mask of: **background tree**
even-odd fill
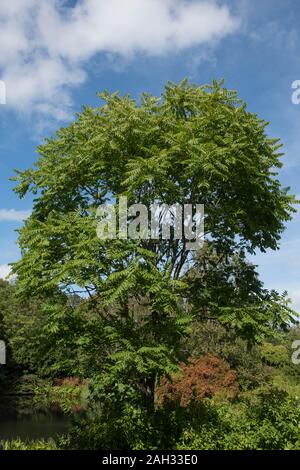
[[[37,374],[41,377],[65,376],[74,374],[81,375],[84,369],[84,363],[87,359],[82,359],[83,353],[81,345],[83,338],[88,335],[91,319],[86,313],[83,307],[79,309],[79,303],[76,309],[71,304],[71,298],[60,291],[56,291],[50,296],[46,298],[40,295],[23,298],[17,295],[18,289],[18,282],[8,282],[0,279],[0,325],[1,337],[5,340],[7,349],[7,363],[5,369],[8,381],[6,388],[10,386],[10,382],[22,374]]]
[[[193,265],[186,274],[186,280],[189,285],[189,297],[192,307],[193,317],[199,321],[207,321],[216,322],[235,334],[247,341],[249,345],[260,341],[271,333],[275,335],[288,330],[290,323],[294,323],[296,319],[296,314],[292,314],[286,292],[280,294],[274,290],[270,291],[264,288],[263,282],[260,280],[255,266],[247,260],[244,250],[235,250],[228,253],[218,251],[212,242],[206,242],[203,248],[197,255]]]

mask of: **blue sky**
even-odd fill
[[[98,105],[96,92],[105,89],[129,93],[136,98],[143,90],[160,95],[167,80],[178,81],[185,77],[200,85],[224,77],[227,88],[237,89],[239,94],[248,104],[248,109],[270,122],[269,135],[281,138],[284,145],[284,166],[280,173],[281,183],[291,187],[294,194],[300,195],[300,106],[292,103],[292,82],[300,79],[300,49],[299,0],[231,0],[225,1],[177,0],[88,0],[75,1],[41,0],[11,0],[0,4],[0,79],[6,84],[6,104],[0,106],[0,277],[8,272],[7,264],[19,257],[15,231],[30,210],[32,202],[30,198],[20,201],[12,191],[14,184],[8,180],[14,173],[15,168],[25,169],[37,159],[36,145],[62,125],[66,125],[83,104]],[[267,287],[288,291],[295,307],[300,309],[300,215],[297,214],[287,228],[282,240],[280,251],[257,255],[254,260]]]

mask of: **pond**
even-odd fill
[[[33,406],[29,406],[29,401],[25,399],[17,399],[10,397],[1,396],[0,413],[0,441],[5,440],[11,440],[19,438],[22,440],[31,440],[43,438],[47,439],[51,437],[54,438],[58,435],[64,434],[68,431],[70,424],[70,419],[59,411],[49,409],[45,410],[37,409]]]

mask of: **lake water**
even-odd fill
[[[10,398],[6,398],[2,396],[1,398],[0,411],[0,440],[10,440],[18,438],[23,439],[34,439],[45,438],[45,439],[66,433],[70,424],[69,418],[58,412],[53,410],[37,410],[33,407],[29,407],[26,401],[20,407],[20,399],[17,403]]]
[[[35,416],[31,418],[28,417],[15,419],[14,417],[8,418],[4,420],[0,419],[0,440],[10,440],[20,438],[20,440],[45,438],[46,439],[51,437],[55,438],[55,436],[66,433],[69,427],[69,422],[66,418],[54,416],[55,417]]]

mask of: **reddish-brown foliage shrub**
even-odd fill
[[[81,383],[80,378],[76,377],[65,377],[63,378],[56,378],[53,380],[53,384],[56,386],[79,386]]]
[[[220,358],[208,355],[200,358],[190,358],[187,364],[181,364],[181,373],[173,377],[171,381],[166,378],[162,379],[156,391],[157,395],[157,404],[162,405],[166,402],[177,402],[180,406],[185,407],[189,405],[193,400],[199,401],[206,397],[211,397],[216,395],[229,396],[235,396],[238,391],[238,385],[235,372],[231,370],[228,364]]]

